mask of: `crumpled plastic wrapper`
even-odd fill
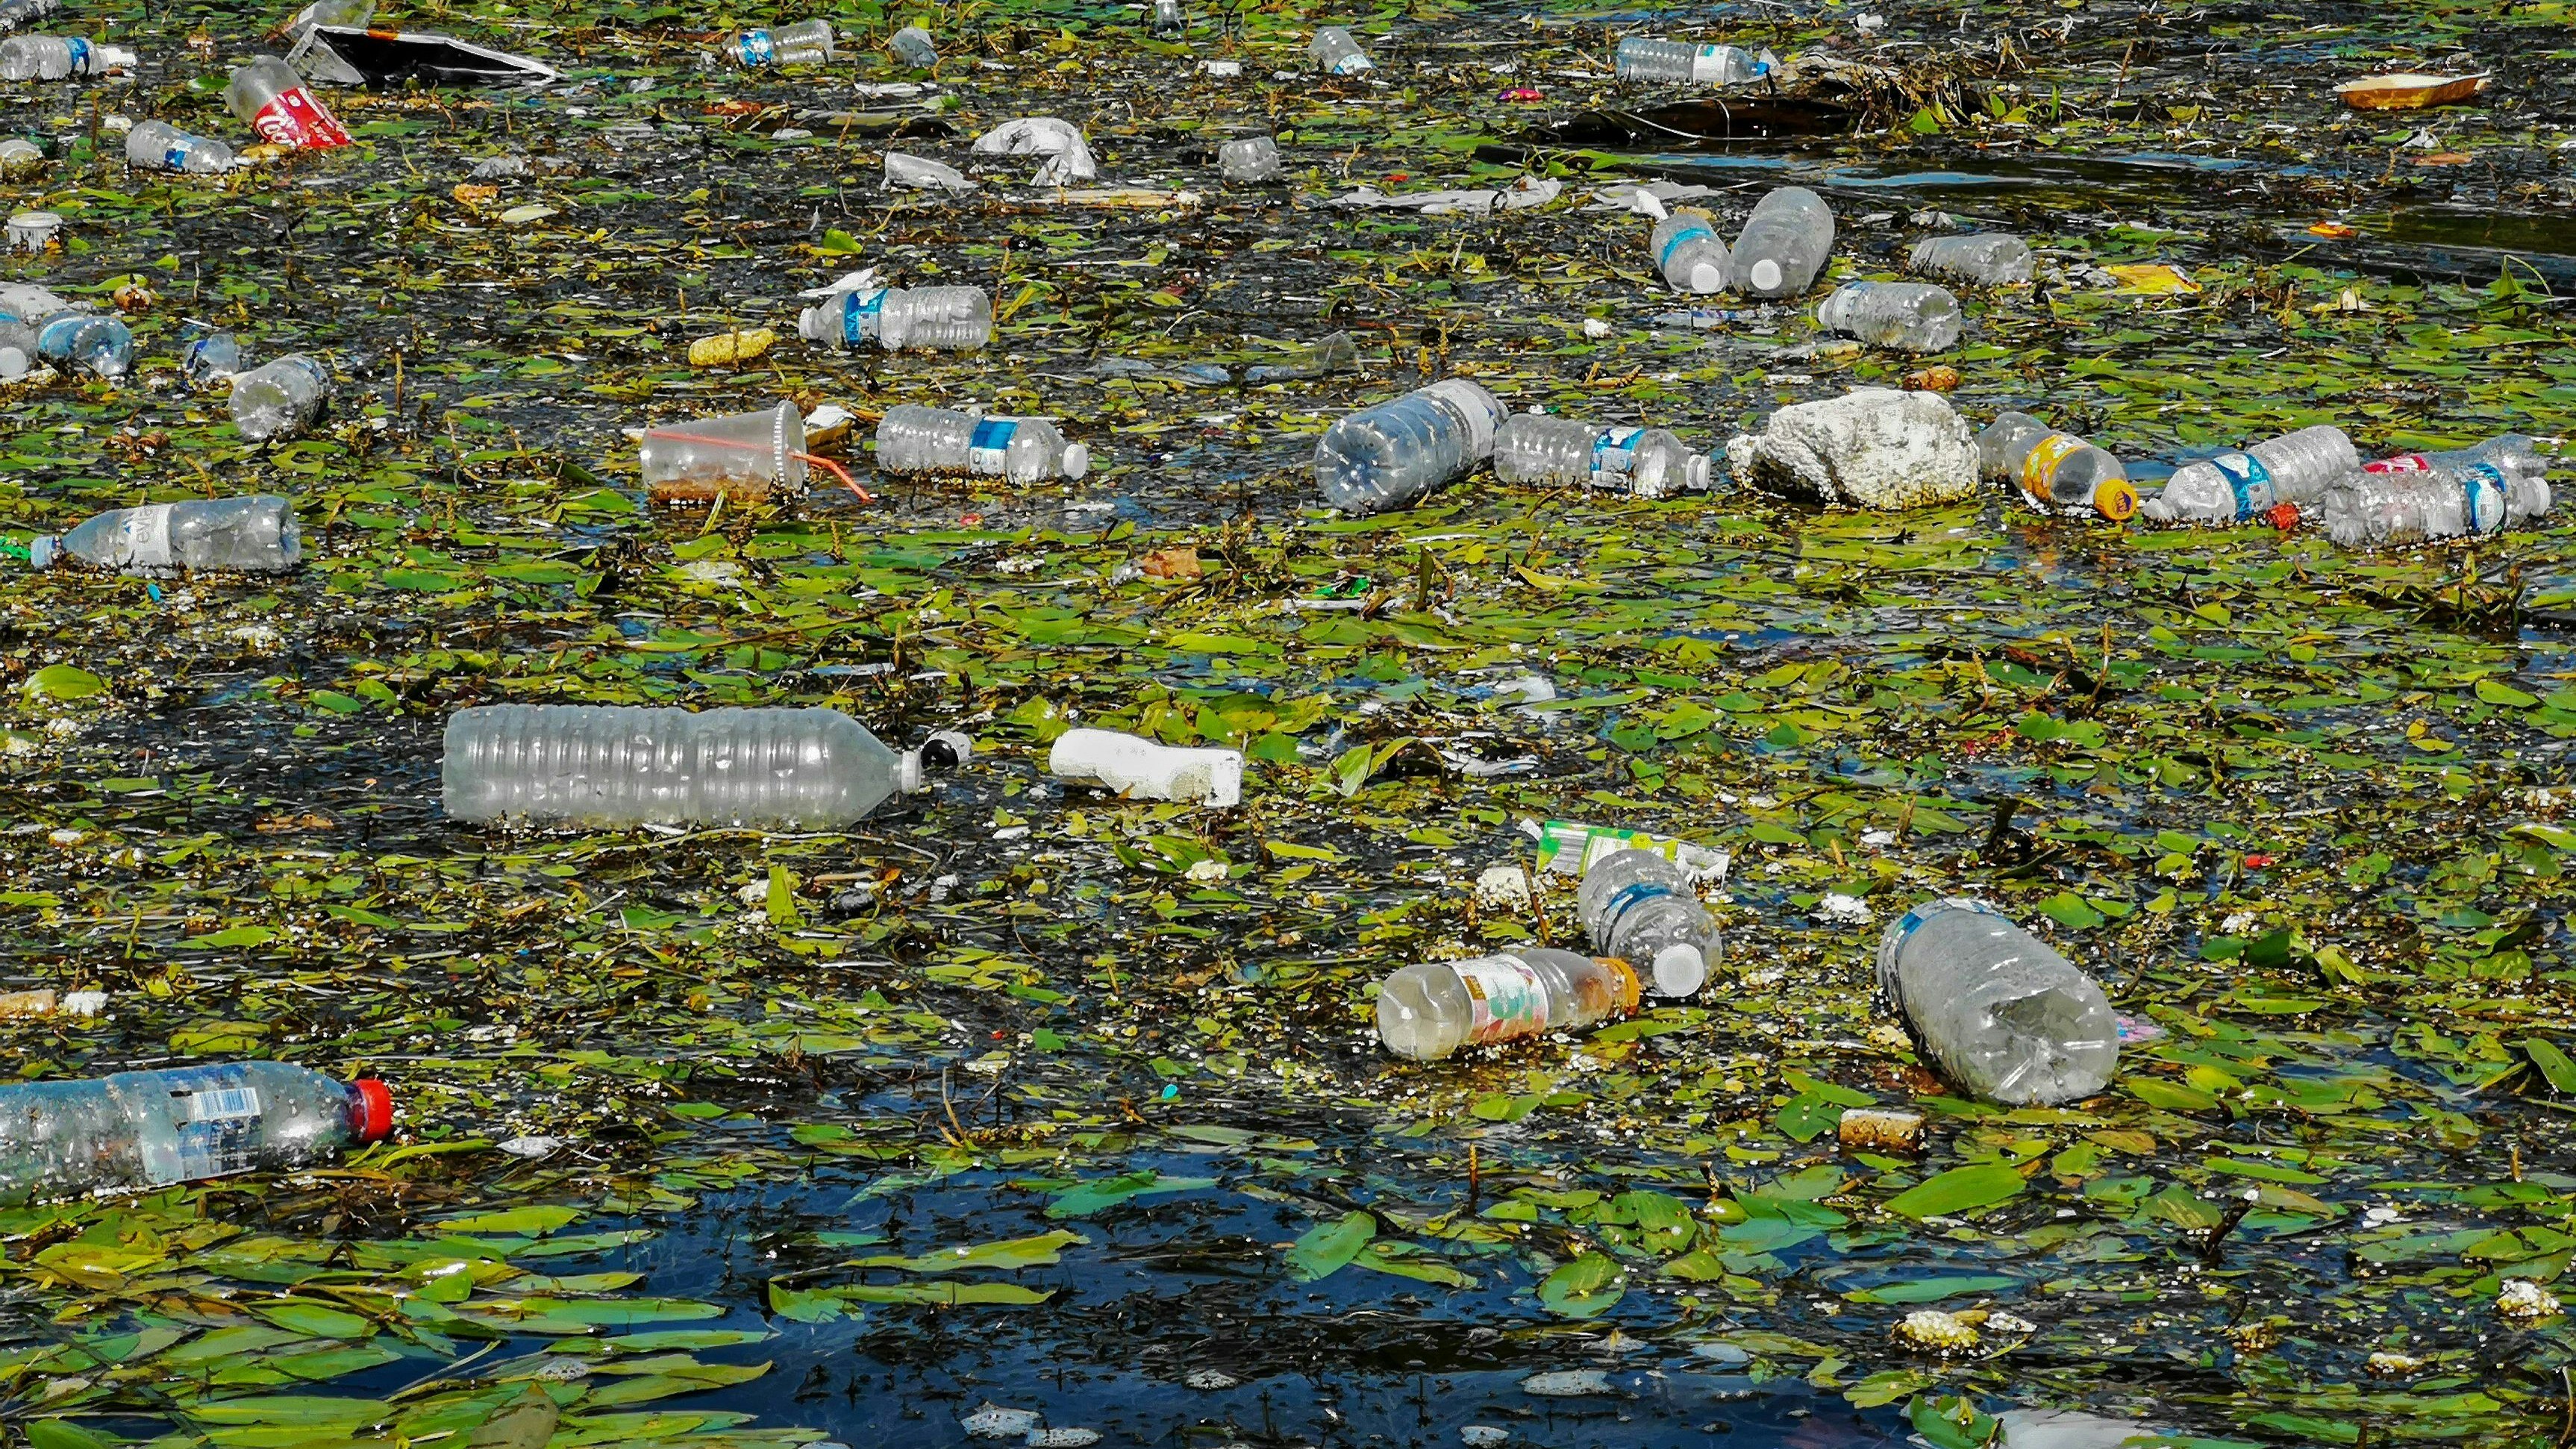
[[[978,155],[1038,155],[1046,158],[1034,178],[1034,185],[1055,186],[1097,178],[1096,164],[1082,132],[1067,121],[1050,117],[1016,119],[1005,123],[977,138],[972,149]]]
[[[1483,214],[1543,206],[1557,199],[1564,187],[1560,180],[1525,177],[1512,186],[1500,189],[1450,190],[1389,194],[1372,187],[1361,187],[1326,202],[1331,207],[1388,210],[1412,210],[1424,215]]]
[[[1729,468],[1736,481],[1783,497],[1863,510],[1894,511],[1945,505],[1972,497],[1979,487],[1979,457],[1970,427],[1938,393],[1859,389],[1843,397],[1787,406],[1771,415],[1760,434],[1734,436],[1725,447]]]

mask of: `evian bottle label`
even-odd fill
[[[351,137],[326,107],[301,86],[284,90],[255,113],[251,125],[266,142],[290,147],[313,149],[334,148],[351,144]]]

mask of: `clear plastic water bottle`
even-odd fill
[[[1936,352],[1954,345],[1959,338],[1963,318],[1956,297],[1945,288],[1928,283],[1856,281],[1836,289],[1817,307],[1817,322],[1827,329],[1885,349],[1919,353]]]
[[[2320,503],[2328,487],[2359,468],[2360,460],[2354,445],[2339,428],[2320,424],[2255,445],[2249,449],[2186,464],[2171,475],[2158,497],[2142,505],[2140,512],[2159,521],[2225,525],[2252,520],[2285,503],[2304,507]]]
[[[1649,242],[1659,271],[1668,284],[1683,292],[1706,295],[1723,291],[1731,281],[1730,253],[1716,230],[1715,219],[1703,211],[1680,208],[1656,224]]]
[[[60,0],[0,0],[0,32],[12,31],[51,15],[60,9]]]
[[[1374,68],[1374,64],[1345,27],[1331,26],[1319,29],[1310,44],[1310,55],[1323,73],[1339,76],[1354,75]]]
[[[225,103],[232,113],[269,143],[295,148],[322,149],[349,146],[353,140],[329,109],[314,95],[294,69],[278,57],[261,55],[234,70],[225,89]]]
[[[889,40],[889,50],[907,67],[918,70],[926,70],[935,67],[939,58],[931,34],[921,26],[911,25],[898,30]]]
[[[1130,798],[1230,808],[1240,803],[1244,758],[1240,751],[1225,748],[1172,746],[1131,734],[1087,728],[1070,730],[1053,741],[1048,758],[1047,772],[1058,779],[1104,788]]]
[[[126,575],[153,576],[189,571],[282,572],[294,568],[301,558],[300,527],[289,499],[271,494],[148,505],[98,514],[64,535],[37,538],[30,544],[30,563],[37,568],[51,567],[66,557]]]
[[[910,289],[860,288],[838,293],[800,314],[799,333],[807,340],[857,349],[872,342],[887,351],[909,348],[940,350],[978,350],[990,343],[993,328],[992,307],[988,294],[976,287],[934,287]]]
[[[2119,458],[2078,436],[2057,431],[2029,414],[2007,411],[1979,433],[1976,440],[1984,475],[2017,488],[2027,502],[2043,511],[2063,514],[2092,513],[2117,522],[2135,514],[2139,502]]]
[[[2085,1098],[2102,1090],[2116,1071],[2119,1037],[2116,1017],[2101,987],[2058,953],[1982,902],[1951,897],[1916,906],[1886,928],[1877,952],[1877,980],[1882,995],[1905,1018],[1939,1074],[1951,1084],[1981,1099],[2014,1106],[2049,1105]]]
[[[1282,170],[1281,157],[1274,138],[1267,135],[1237,138],[1224,143],[1218,148],[1217,159],[1220,172],[1227,180],[1239,183],[1258,183],[1277,180]]]
[[[2402,455],[2371,461],[2328,488],[2321,503],[2329,538],[2344,547],[2387,547],[2497,532],[2546,513],[2553,502],[2545,461],[2529,437],[2507,434],[2464,450]]]
[[[1802,187],[1780,187],[1766,194],[1754,207],[1732,251],[1738,288],[1762,298],[1801,295],[1808,289],[1831,256],[1836,228],[1831,210],[1817,193]]]
[[[33,179],[44,171],[48,159],[43,148],[23,137],[0,138],[0,180],[15,182]]]
[[[241,371],[244,358],[237,339],[230,332],[217,330],[191,337],[181,348],[180,361],[182,373],[192,385],[202,387],[227,379]]]
[[[883,159],[884,184],[891,189],[934,189],[960,193],[976,189],[977,184],[957,169],[931,159],[898,152],[887,152]]]
[[[1622,80],[1714,86],[1749,84],[1770,74],[1771,60],[1729,44],[1700,45],[1642,37],[1630,37],[1620,40],[1615,53],[1615,71]]]
[[[136,352],[131,331],[120,319],[87,312],[65,310],[38,323],[38,352],[47,361],[80,368],[102,377],[120,378],[131,370]]]
[[[1022,486],[1057,477],[1076,480],[1088,474],[1088,446],[1067,441],[1052,423],[1036,419],[976,415],[957,410],[904,403],[887,409],[878,427],[876,465],[885,474],[954,473],[998,477]]]
[[[330,370],[320,361],[305,354],[291,354],[234,377],[229,404],[238,431],[246,440],[259,441],[298,434],[320,419],[331,398]]]
[[[1380,984],[1375,1014],[1382,1044],[1394,1055],[1418,1061],[1442,1060],[1464,1049],[1557,1031],[1575,1030],[1635,1011],[1641,993],[1637,976],[1623,960],[1588,957],[1565,950],[1540,948],[1461,961],[1417,964],[1394,972]]]
[[[0,380],[16,380],[31,371],[39,355],[37,333],[32,325],[14,316],[0,315]]]
[[[1154,0],[1152,7],[1151,33],[1159,38],[1176,39],[1185,35],[1188,23],[1186,13],[1180,0]]]
[[[1666,429],[1596,425],[1566,418],[1526,412],[1511,415],[1495,431],[1492,459],[1496,479],[1514,485],[1574,484],[1646,498],[1664,498],[1685,489],[1705,490],[1710,469],[1708,456],[1694,452]]]
[[[1697,994],[1723,949],[1717,919],[1699,899],[1687,874],[1672,860],[1653,850],[1624,850],[1605,855],[1586,871],[1577,892],[1577,905],[1594,951],[1624,960],[1646,975],[1648,988],[1661,997],[1684,997]]]
[[[1409,506],[1491,457],[1495,432],[1508,415],[1502,404],[1480,385],[1454,378],[1340,418],[1319,439],[1314,460],[1317,481],[1328,503],[1347,514],[1370,514]]]
[[[726,46],[728,56],[745,69],[773,66],[821,64],[831,60],[835,36],[829,20],[813,19],[773,29],[749,29],[734,37]]]
[[[1928,238],[1917,242],[1909,251],[1908,265],[1915,271],[1973,284],[1995,286],[2026,284],[2033,280],[2035,260],[2029,247],[2021,238],[2005,233]]]
[[[923,789],[920,752],[896,753],[857,721],[834,709],[731,708],[694,712],[678,708],[494,705],[466,708],[451,716],[445,729],[442,801],[447,816],[467,822],[518,820],[601,828],[654,824],[827,828],[856,822],[894,794]]]
[[[137,59],[134,52],[120,47],[98,44],[79,37],[13,36],[0,41],[0,81],[22,82],[31,80],[60,81],[76,75],[89,76],[133,69]]]
[[[137,123],[128,134],[124,152],[131,167],[197,174],[211,174],[226,171],[235,165],[234,151],[223,142],[184,132],[158,119]]]
[[[285,1172],[308,1168],[390,1135],[393,1099],[383,1082],[367,1078],[345,1084],[311,1070],[278,1062],[256,1061],[123,1073],[76,1081],[0,1085],[0,1205],[118,1191],[138,1191],[250,1172]]]

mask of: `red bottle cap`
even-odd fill
[[[358,1139],[361,1144],[369,1144],[383,1140],[389,1136],[392,1128],[393,1104],[389,1088],[381,1079],[362,1078],[352,1084],[362,1104],[363,1118],[359,1126]]]

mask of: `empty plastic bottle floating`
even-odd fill
[[[1317,482],[1328,502],[1347,514],[1371,514],[1410,505],[1464,475],[1492,456],[1496,431],[1508,415],[1501,402],[1473,382],[1452,379],[1338,419],[1319,440],[1314,461]]]
[[[1702,210],[1684,209],[1672,212],[1656,225],[1648,242],[1659,272],[1668,284],[1681,292],[1704,295],[1723,292],[1732,280],[1731,255],[1716,230],[1715,219]]]
[[[1657,996],[1682,997],[1697,994],[1722,951],[1718,920],[1698,898],[1688,873],[1672,860],[1654,850],[1632,849],[1608,853],[1585,872],[1577,893],[1578,908],[1594,950],[1626,961],[1645,974],[1646,984]]]
[[[0,1206],[105,1191],[142,1190],[242,1173],[293,1171],[328,1161],[351,1148],[383,1140],[391,1131],[392,1099],[384,1083],[369,1078],[346,1084],[304,1068],[273,1062],[241,1063],[114,1074],[93,1080],[0,1085]]]
[[[2075,435],[2055,431],[2033,416],[2007,411],[1976,436],[1983,473],[2016,489],[2029,504],[2045,512],[2064,514],[2092,513],[2114,521],[2126,520],[2138,510],[2137,494],[2126,478],[2124,466],[2117,457]]]
[[[1274,138],[1266,135],[1239,138],[1222,143],[1216,152],[1219,171],[1227,180],[1243,183],[1265,182],[1277,179],[1281,171],[1281,157]]]
[[[1616,74],[1624,80],[1718,86],[1743,85],[1768,76],[1773,64],[1767,52],[1761,57],[1736,46],[1723,44],[1700,45],[1642,37],[1621,39],[1615,53]]]
[[[1184,36],[1188,27],[1186,12],[1179,0],[1155,0],[1152,10],[1151,33],[1157,37],[1169,39]]]
[[[2328,489],[2321,503],[2326,528],[2332,541],[2346,547],[2388,547],[2498,532],[2546,513],[2554,500],[2545,462],[2529,437],[2507,434],[2465,450],[2401,455],[2369,462]]]
[[[1607,427],[1535,413],[1520,413],[1508,417],[1494,433],[1493,466],[1496,479],[1514,485],[1574,484],[1647,498],[1667,497],[1684,489],[1705,490],[1709,485],[1710,459],[1689,449],[1675,434],[1660,428]]]
[[[1817,321],[1826,329],[1880,348],[1919,353],[1940,351],[1957,343],[1962,321],[1958,301],[1946,288],[1926,283],[1905,282],[1883,283],[1862,281],[1845,284],[1827,297],[1817,310]]]
[[[1047,771],[1056,778],[1107,789],[1127,797],[1230,808],[1240,803],[1244,756],[1228,748],[1170,746],[1138,736],[1099,729],[1073,729],[1058,737],[1049,753]]]
[[[2264,517],[2284,503],[2304,507],[2320,503],[2328,487],[2360,468],[2360,459],[2350,439],[2338,428],[2321,424],[2176,469],[2157,497],[2143,504],[2139,512],[2156,521],[2227,525]]]
[[[914,69],[931,69],[938,63],[938,55],[932,37],[924,28],[916,25],[899,29],[889,40],[889,50],[904,64]]]
[[[14,36],[0,42],[0,81],[59,80],[131,70],[138,60],[133,51],[76,37]]]
[[[746,69],[778,65],[821,64],[831,59],[835,37],[830,22],[816,18],[773,29],[749,29],[734,37],[725,48],[729,57]]]
[[[1980,285],[1995,286],[2028,284],[2034,277],[2034,259],[2031,250],[2021,238],[2003,233],[1931,238],[1917,242],[1909,251],[1909,266],[1917,272]]]
[[[128,133],[124,151],[130,167],[198,174],[220,173],[235,165],[235,155],[227,143],[181,131],[164,121],[152,120],[139,123]]]
[[[328,108],[315,97],[292,67],[274,56],[259,56],[232,72],[224,94],[228,109],[267,141],[282,146],[312,149],[332,148],[350,145],[352,139]]]
[[[1760,298],[1793,296],[1805,293],[1830,257],[1835,237],[1835,223],[1828,205],[1815,193],[1802,187],[1782,187],[1767,193],[1753,208],[1732,251],[1737,288]]]
[[[291,354],[233,377],[229,404],[238,431],[246,440],[259,441],[299,434],[319,420],[330,402],[331,380],[328,368],[318,360],[304,354]]]
[[[445,729],[442,792],[444,812],[461,821],[521,820],[595,827],[670,824],[830,828],[859,820],[894,794],[922,790],[925,751],[897,753],[848,715],[829,709],[779,708],[692,711],[675,708],[495,705],[466,708],[451,716]]]
[[[1340,76],[1354,75],[1374,68],[1374,63],[1344,27],[1333,26],[1320,29],[1310,44],[1310,55],[1323,73]]]
[[[958,473],[1002,478],[1023,485],[1057,477],[1079,479],[1088,472],[1089,453],[1085,444],[1068,442],[1052,423],[1037,419],[977,415],[949,409],[904,403],[887,409],[878,427],[876,465],[885,474]]]
[[[990,343],[993,325],[991,301],[986,292],[974,287],[891,289],[870,287],[840,292],[800,314],[799,334],[810,341],[858,349],[872,343],[888,351],[912,348],[943,350],[977,350]]]
[[[144,576],[211,570],[283,572],[301,561],[300,530],[289,499],[269,494],[228,499],[162,504],[115,510],[93,517],[64,535],[36,538],[29,546],[30,565],[45,569],[68,558],[121,573]]]
[[[2010,1105],[2050,1105],[2092,1096],[2110,1082],[2117,1065],[2119,1034],[2116,1016],[2098,984],[2058,953],[1982,902],[1951,897],[1916,906],[1886,928],[1877,952],[1877,981],[1882,995],[1906,1020],[1941,1077],[1978,1098]]]
[[[1463,961],[1417,964],[1393,973],[1381,983],[1375,1011],[1381,1043],[1394,1055],[1418,1061],[1441,1060],[1465,1049],[1558,1030],[1574,1030],[1635,1011],[1641,993],[1636,974],[1623,960],[1590,957],[1558,949],[1536,949]]]

